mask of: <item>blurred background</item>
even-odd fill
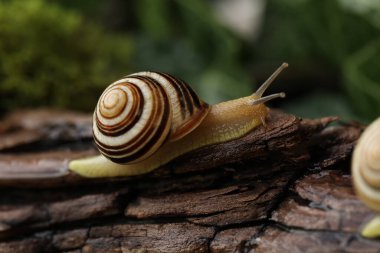
[[[345,120],[356,120],[368,122],[380,115],[380,1],[368,0],[168,0],[140,0],[136,1],[114,0],[103,1],[81,0],[0,0],[0,116],[19,108],[51,107],[79,110],[87,112],[92,111],[99,96],[106,86],[124,75],[143,70],[154,70],[168,72],[187,81],[206,102],[214,103],[247,95],[252,92],[285,60],[291,66],[275,82],[267,93],[285,91],[288,98],[274,101],[269,105],[303,117],[316,117],[332,115],[339,115]]]

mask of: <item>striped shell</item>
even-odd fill
[[[199,99],[193,90],[183,81],[165,73],[149,72],[139,72],[125,77],[108,86],[101,96],[95,109],[93,124],[93,133],[95,142],[100,152],[111,161],[122,164],[126,164],[138,162],[147,158],[157,151],[166,141],[176,141],[192,131],[202,122],[209,110],[209,105]]]
[[[359,197],[367,206],[380,213],[380,118],[379,118],[371,124],[363,133],[358,142],[357,146],[355,148],[352,163],[352,173],[355,189]]]

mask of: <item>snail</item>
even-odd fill
[[[352,175],[355,192],[361,201],[371,209],[377,213],[377,215],[365,225],[361,232],[364,237],[380,237],[380,117],[377,120],[370,124],[360,137],[353,154],[352,163]]]
[[[168,74],[156,72],[141,72],[129,75],[113,83],[107,87],[100,97],[93,115],[93,133],[95,144],[102,155],[71,161],[69,165],[70,170],[84,177],[109,177],[137,175],[147,173],[183,154],[204,146],[228,141],[239,138],[258,126],[263,124],[269,109],[263,103],[276,98],[285,97],[285,93],[274,94],[263,97],[263,94],[280,72],[287,67],[288,63],[283,63],[259,88],[256,92],[249,96],[224,102],[210,106],[201,100],[185,82]]]

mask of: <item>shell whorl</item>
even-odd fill
[[[191,88],[184,82],[168,74],[155,72],[139,72],[125,77],[111,84],[102,94],[95,109],[93,119],[93,133],[95,142],[100,152],[113,162],[124,164],[139,162],[147,158],[157,151],[165,142],[178,140],[196,128],[206,116],[209,110],[209,106],[199,98]]]
[[[377,212],[380,212],[380,118],[379,118],[371,124],[363,133],[359,140],[357,145],[355,148],[352,161],[352,173],[355,190],[361,200],[369,207]]]

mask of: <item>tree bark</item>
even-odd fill
[[[134,177],[105,179],[86,179],[67,171],[68,160],[97,153],[91,141],[91,116],[61,111],[38,110],[18,112],[5,117],[0,124],[0,188],[2,192],[0,204],[0,252],[230,252],[380,252],[380,241],[361,238],[357,232],[362,222],[373,214],[356,197],[352,188],[350,173],[350,162],[352,150],[363,129],[361,125],[336,122],[330,126],[336,117],[308,120],[271,110],[265,127],[260,126],[249,134],[239,139],[198,149],[182,156],[149,174]]]

